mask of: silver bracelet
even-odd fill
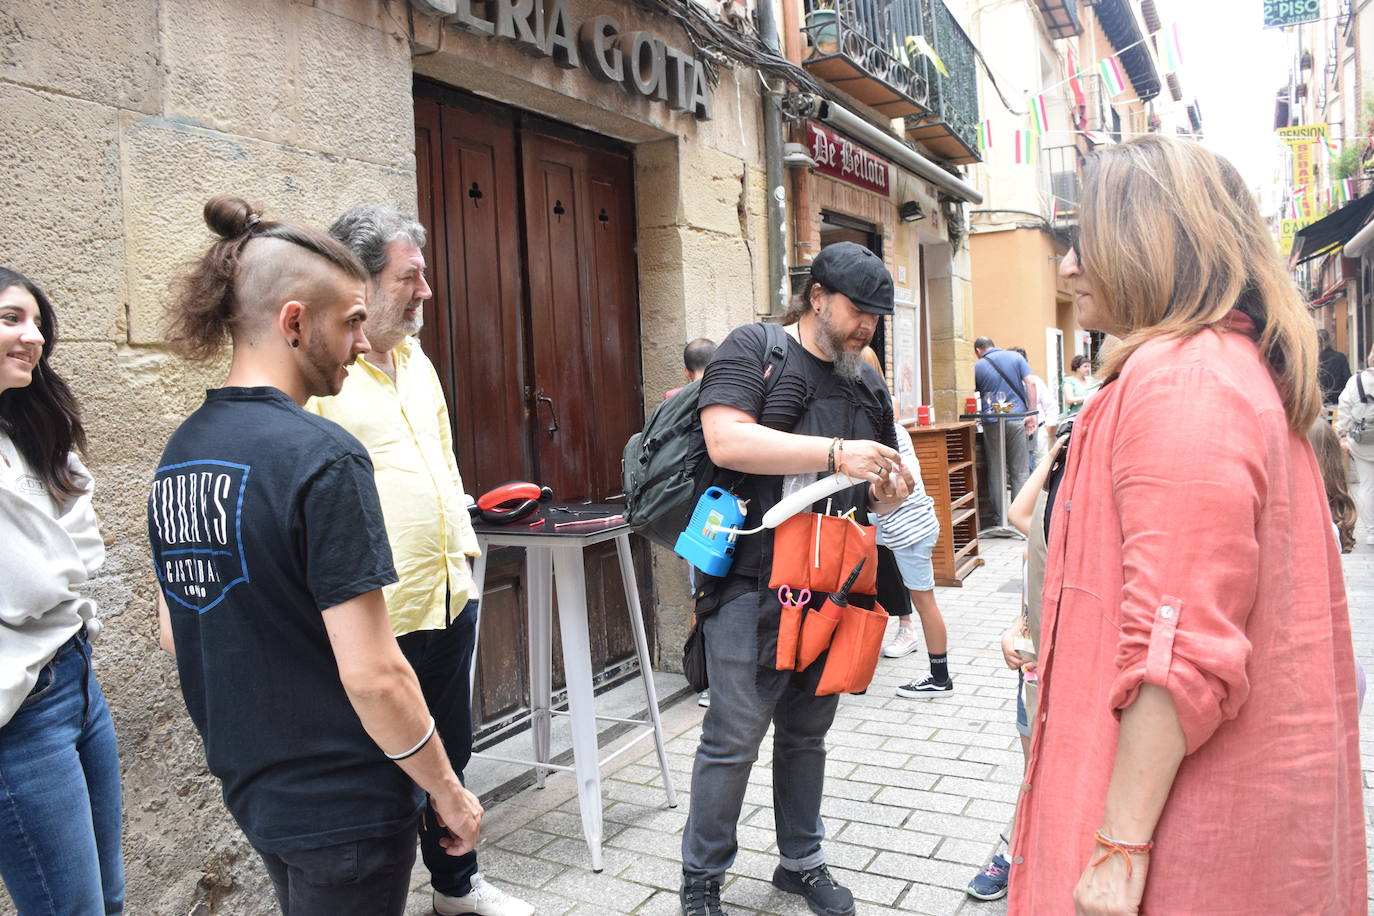
[[[432,738],[436,729],[436,722],[431,714],[428,728],[425,734],[419,742],[410,749],[398,754],[392,754],[384,751],[385,756],[391,760],[398,761],[408,758],[419,752]]]

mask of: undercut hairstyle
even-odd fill
[[[189,360],[206,360],[216,355],[237,331],[246,330],[255,317],[248,312],[295,299],[307,304],[341,277],[365,284],[369,278],[363,266],[348,248],[320,230],[289,222],[263,221],[261,209],[231,195],[219,195],[207,201],[202,216],[217,238],[206,253],[190,264],[177,282],[167,321],[167,341],[172,351]]]
[[[684,367],[688,372],[697,373],[703,371],[713,356],[717,346],[715,342],[706,338],[699,338],[687,344],[683,352],[683,359]]]
[[[975,350],[981,350],[993,348],[995,345],[992,339],[985,337],[979,337],[974,342],[974,346]]]
[[[1234,165],[1197,143],[1170,137],[1151,135],[1093,151],[1084,164],[1080,243],[1086,277],[1095,282],[1097,300],[1124,334],[1121,344],[1106,356],[1101,371],[1107,382],[1116,377],[1138,347],[1158,337],[1186,339],[1205,330],[1222,328],[1233,309],[1246,314],[1253,323],[1260,354],[1276,384],[1291,430],[1304,434],[1322,407],[1317,378],[1317,342],[1307,310],[1279,255],[1252,194]]]
[[[1076,372],[1081,366],[1089,362],[1089,357],[1082,354],[1078,354],[1073,357],[1070,365],[1072,371]]]
[[[50,357],[56,345],[58,334],[56,315],[50,301],[38,286],[18,272],[0,266],[0,291],[19,286],[27,290],[37,302],[39,311],[39,329],[44,339],[39,360],[32,373],[32,380],[28,386],[10,388],[0,393],[0,428],[12,441],[23,460],[39,478],[52,496],[58,501],[81,494],[83,490],[69,466],[68,455],[73,451],[84,454],[88,445],[78,405],[68,385],[51,366]]]
[[[393,207],[373,204],[353,207],[340,216],[329,229],[329,234],[348,247],[364,266],[370,277],[376,278],[386,266],[388,259],[388,246],[392,241],[405,240],[423,249],[427,238],[425,229],[416,219]]]

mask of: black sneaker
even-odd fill
[[[802,895],[812,912],[824,916],[853,916],[855,910],[853,894],[834,880],[825,863],[804,871],[790,871],[778,865],[772,879],[773,886],[786,892]]]
[[[952,693],[953,689],[952,677],[942,682],[935,680],[932,675],[927,675],[924,679],[895,688],[897,696],[908,698],[917,698]]]
[[[720,898],[720,882],[712,880],[704,881],[685,881],[680,890],[681,916],[729,916],[728,912],[722,909]]]

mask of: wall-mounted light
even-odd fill
[[[815,168],[818,164],[809,154],[808,150],[803,144],[795,142],[784,143],[782,160],[784,165],[788,167],[796,167]]]
[[[898,207],[898,214],[900,219],[904,222],[916,222],[927,218],[927,216],[923,211],[919,202],[914,200],[908,200],[900,203]]]

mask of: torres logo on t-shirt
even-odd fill
[[[241,534],[244,495],[250,466],[212,460],[197,460],[158,468],[149,499],[149,516],[154,538],[155,567],[167,597],[201,614],[215,606],[234,585],[249,581]]]

